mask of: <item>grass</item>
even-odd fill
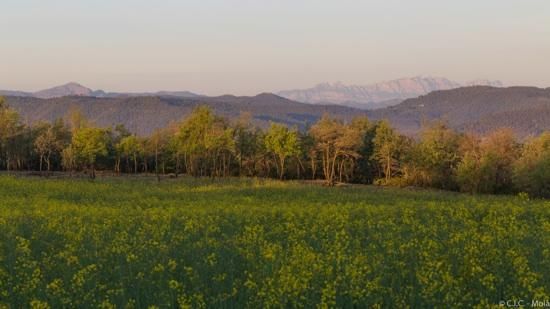
[[[157,183],[154,179],[105,178],[91,182],[87,180],[18,178],[1,176],[0,184],[0,306],[19,307],[210,307],[453,307],[491,306],[508,299],[548,299],[550,291],[550,202],[509,196],[472,196],[446,192],[357,186],[329,188],[313,184],[255,179],[226,179],[218,180],[185,178]]]

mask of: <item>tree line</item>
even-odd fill
[[[234,122],[216,115],[207,107],[201,106],[180,122],[155,131],[150,136],[142,137],[132,134],[122,125],[101,129],[90,122],[77,111],[72,111],[66,119],[38,123],[31,126],[24,125],[16,112],[7,105],[4,99],[0,97],[0,168],[10,171],[19,170],[38,171],[46,175],[53,171],[86,172],[94,179],[97,170],[114,172],[119,174],[138,173],[153,173],[158,176],[186,174],[194,176],[225,177],[231,176],[268,177],[283,179],[323,179],[328,186],[342,182],[402,186],[428,187],[474,193],[504,194],[524,192],[531,196],[550,197],[550,131],[520,143],[510,129],[500,129],[482,136],[454,131],[441,122],[426,125],[417,139],[401,135],[385,121],[371,121],[364,116],[358,117],[347,123],[326,115],[306,130],[301,131],[275,123],[265,130],[252,125],[251,116],[245,113]]]

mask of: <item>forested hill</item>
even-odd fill
[[[545,130],[550,130],[550,88],[545,89],[530,87],[520,87],[498,88],[483,86],[475,86],[448,90],[438,91],[413,99],[409,99],[398,105],[368,112],[370,119],[388,119],[392,125],[405,134],[415,134],[421,127],[423,122],[438,119],[443,119],[453,128],[463,131],[471,131],[483,133],[502,127],[511,127],[519,137],[538,134]]]
[[[79,96],[45,99],[26,97],[7,97],[7,102],[21,114],[23,120],[28,124],[43,120],[51,121],[66,116],[71,109],[79,108],[85,116],[100,126],[112,126],[118,124],[123,124],[134,133],[145,135],[158,128],[166,127],[170,122],[179,121],[191,112],[198,105],[209,105],[216,114],[232,119],[237,118],[243,112],[249,112],[255,125],[266,127],[270,121],[282,123],[302,129],[314,123],[325,113],[348,121],[355,116],[366,115],[375,120],[388,119],[392,125],[405,134],[414,135],[420,130],[423,122],[442,119],[455,129],[485,133],[501,127],[510,127],[521,137],[538,134],[545,130],[550,130],[550,88],[546,89],[527,87],[496,88],[483,86],[476,86],[434,92],[414,99],[409,99],[396,106],[370,111],[341,106],[304,104],[266,93],[251,97],[222,96],[216,97],[182,98],[166,96],[101,98]]]
[[[238,97],[229,95],[217,97],[181,98],[168,96],[103,98],[77,96],[47,99],[43,99],[28,97],[6,97],[7,103],[21,114],[22,120],[28,124],[40,121],[50,121],[67,116],[70,110],[77,108],[90,120],[100,126],[113,126],[117,124],[123,124],[131,131],[140,135],[146,135],[158,128],[166,127],[172,122],[180,121],[197,106],[204,105],[211,107],[216,114],[232,119],[239,117],[243,113],[250,113],[254,124],[264,127],[268,125],[270,121],[282,123],[303,129],[314,123],[325,113],[348,121],[355,116],[364,115],[365,111],[348,107],[328,105],[324,106],[299,103],[271,94],[265,93],[251,97]]]

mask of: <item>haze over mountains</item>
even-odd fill
[[[504,85],[500,81],[478,80],[462,83],[439,77],[425,77],[420,76],[416,77],[399,79],[368,85],[346,85],[339,82],[335,83],[322,83],[308,89],[301,89],[280,91],[276,94],[292,100],[315,104],[334,104],[350,106],[365,109],[373,109],[385,107],[397,104],[408,98],[414,98],[438,90],[445,90],[468,86],[480,85],[485,86],[501,87]]]

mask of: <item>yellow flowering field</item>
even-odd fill
[[[550,299],[550,202],[516,197],[473,196],[446,192],[354,186],[329,188],[310,184],[252,179],[232,179],[218,180],[185,178],[158,183],[153,180],[120,178],[89,180],[16,178],[1,176],[0,184],[0,308],[87,308],[143,308],[204,307],[247,308],[300,307],[444,308],[491,307],[503,300]]]

